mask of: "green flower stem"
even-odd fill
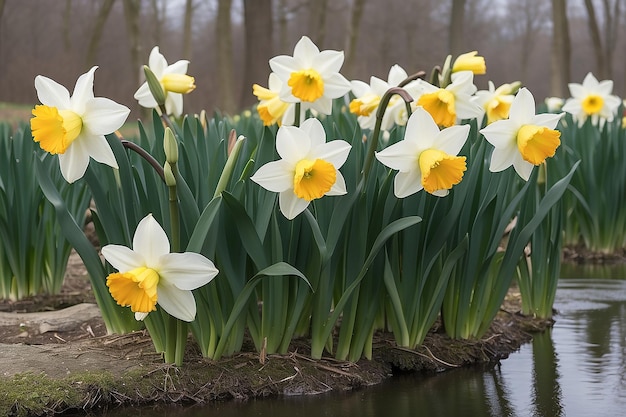
[[[404,100],[407,105],[407,110],[409,117],[411,113],[410,103],[414,100],[407,91],[398,87],[392,87],[384,94],[380,101],[376,116],[376,122],[368,152],[363,166],[362,175],[366,180],[370,170],[378,144],[383,116],[388,106],[390,100],[394,94],[398,95]]]
[[[169,199],[170,222],[171,230],[171,240],[172,252],[179,252],[181,247],[180,244],[180,226],[179,209],[176,183],[172,185],[168,185]],[[177,164],[170,164],[174,178],[178,178],[178,173]]]
[[[124,147],[124,148],[129,149],[135,152],[145,160],[152,166],[163,181],[165,181],[163,169],[157,160],[150,154],[137,144],[124,139],[119,139]]]
[[[296,102],[295,105],[294,125],[295,127],[299,127],[300,123],[301,108],[301,104],[300,102]]]
[[[402,88],[404,87],[412,81],[414,81],[418,79],[424,79],[425,75],[426,75],[425,71],[420,71],[418,72],[413,74],[407,77],[406,79],[399,83],[397,87]]]

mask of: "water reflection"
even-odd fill
[[[398,377],[379,386],[351,393],[252,401],[244,403],[221,403],[187,409],[177,408],[173,410],[136,410],[106,414],[117,417],[146,417],[161,416],[194,417],[207,416],[232,417],[236,416],[307,417],[340,416],[344,417],[405,416],[471,416],[475,417],[526,416],[548,417],[571,416],[617,416],[626,414],[626,279],[626,270],[620,279],[563,279],[559,284],[554,307],[559,311],[554,328],[534,338],[532,342],[494,368],[485,370],[463,369],[428,377],[410,376]]]

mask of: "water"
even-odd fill
[[[213,417],[257,416],[280,417],[313,417],[336,416],[348,417],[401,416],[490,416],[532,417],[587,416],[626,416],[626,269],[615,271],[605,267],[602,271],[565,268],[563,274],[565,278],[560,281],[554,307],[559,311],[554,328],[538,336],[495,368],[482,370],[462,369],[427,377],[415,376],[397,377],[376,387],[346,394],[325,394],[319,396],[254,400],[243,403],[220,403],[202,407],[150,410],[122,411],[107,415],[118,417]],[[585,279],[580,276],[603,276],[611,279]]]

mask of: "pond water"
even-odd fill
[[[220,403],[202,407],[149,410],[122,410],[106,414],[117,417],[205,417],[266,416],[270,417],[377,416],[529,416],[545,417],[572,416],[626,416],[626,268],[622,266],[592,270],[564,265],[554,307],[559,311],[554,328],[536,337],[493,369],[462,369],[427,377],[409,376],[397,377],[376,387],[345,394],[325,394],[319,396],[254,400],[243,403]],[[585,277],[603,277],[591,279]]]

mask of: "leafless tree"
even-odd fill
[[[466,0],[452,0],[452,5],[449,26],[449,36],[448,40],[449,48],[449,53],[455,56],[467,51],[464,50],[464,30],[465,10]]]
[[[192,50],[192,22],[194,5],[193,4],[193,0],[186,0],[185,7],[184,21],[183,28],[183,55],[185,59],[191,60]]]
[[[100,41],[105,25],[107,19],[114,4],[115,0],[104,0],[99,10],[89,44],[86,56],[86,66],[90,67],[96,64],[96,58]]]
[[[570,60],[571,62],[571,51],[569,31],[567,15],[567,0],[552,0],[552,13],[553,27],[552,44],[551,65],[550,69],[551,79],[550,94],[559,97],[565,97],[567,93],[567,84],[571,77]]]
[[[218,88],[218,106],[224,113],[233,113],[236,109],[234,95],[233,62],[233,47],[231,14],[231,8],[232,0],[218,0],[218,9],[216,27],[217,57],[216,55]]]
[[[129,48],[131,59],[132,76],[131,80],[135,85],[139,85],[140,51],[140,30],[139,25],[140,9],[141,5],[140,0],[123,0],[124,4],[124,13],[128,35],[129,43]]]
[[[272,34],[273,30],[272,15],[272,0],[244,0],[245,56],[243,86],[239,101],[239,108],[247,107],[256,101],[251,93],[251,88],[254,83],[265,84],[269,73],[269,69],[267,63],[272,55]]]
[[[365,5],[365,0],[354,0],[350,16],[350,19],[347,30],[345,53],[345,73],[352,74],[356,57],[356,49],[359,31]]]

